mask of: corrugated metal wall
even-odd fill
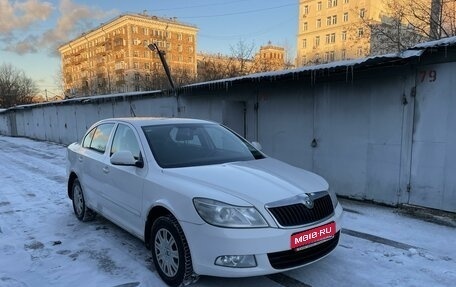
[[[228,85],[211,85],[181,90],[178,98],[164,95],[121,97],[75,101],[53,105],[45,105],[15,110],[0,114],[0,131],[17,135],[67,144],[80,139],[91,124],[102,118],[128,116],[141,116],[192,117],[217,121],[225,124],[251,141],[258,140],[266,153],[296,166],[311,170],[325,177],[336,192],[341,195],[390,204],[409,203],[452,211],[456,211],[456,170],[456,115],[451,111],[456,110],[456,95],[451,86],[456,80],[455,75],[456,63],[450,62],[437,65],[414,67],[410,65],[373,70],[368,73],[358,73],[349,81],[343,76],[309,80],[265,81],[249,81]],[[15,131],[11,132],[12,125],[9,121],[14,115]],[[427,71],[423,81],[423,71]]]

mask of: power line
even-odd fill
[[[178,18],[187,19],[206,18],[220,17],[238,15],[248,14],[261,12],[271,10],[287,7],[294,6],[297,4],[295,3],[291,4],[288,4],[277,6],[259,9],[250,10],[237,12],[227,13],[221,14],[207,15],[180,17]]]
[[[169,8],[155,9],[154,12],[159,11],[165,11],[180,10],[196,8],[207,7],[220,6],[237,3],[239,2],[243,2],[246,0],[240,0],[236,1],[231,1],[218,3],[206,4],[190,6],[177,7],[173,8]]]
[[[282,28],[281,26],[284,24],[295,20],[293,17],[291,17],[283,21],[267,27],[257,31],[251,32],[245,34],[229,35],[224,36],[203,34],[199,33],[198,36],[205,38],[216,40],[224,40],[234,38],[250,37],[255,36],[263,35],[275,29]]]

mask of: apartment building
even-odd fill
[[[299,7],[299,22],[297,42],[297,66],[303,66],[309,64],[315,64],[347,59],[361,58],[371,54],[372,42],[370,36],[370,32],[366,27],[366,20],[370,23],[380,23],[382,15],[382,1],[378,0],[300,0]]]
[[[179,22],[174,18],[168,19],[145,14],[123,14],[104,24],[59,47],[59,51],[61,55],[65,92],[67,96],[79,96],[144,90],[156,88],[160,88],[165,80],[162,66],[158,53],[150,50],[147,45],[154,43],[165,53],[167,62],[173,75],[195,78],[197,72],[196,49],[196,38],[198,30],[195,26]]]

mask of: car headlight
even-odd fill
[[[202,198],[194,198],[193,201],[195,208],[198,213],[203,220],[212,225],[223,227],[236,228],[249,228],[266,227],[269,225],[255,207],[251,206],[237,206],[210,199]]]

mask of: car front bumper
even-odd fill
[[[333,215],[326,220],[317,224],[295,229],[267,228],[247,229],[221,228],[206,224],[198,225],[182,221],[180,222],[185,234],[190,248],[193,264],[194,272],[200,275],[204,275],[226,277],[246,277],[263,275],[281,272],[301,267],[316,261],[328,255],[335,247],[338,243],[341,226],[342,206],[338,204]],[[324,225],[331,222],[336,222],[336,234],[333,239],[308,248],[301,251],[293,251],[290,247],[290,235]],[[255,267],[235,268],[215,265],[216,258],[225,255],[255,255],[257,266]],[[290,266],[279,261],[286,260],[297,262]],[[273,264],[276,268],[271,265],[271,261]]]

